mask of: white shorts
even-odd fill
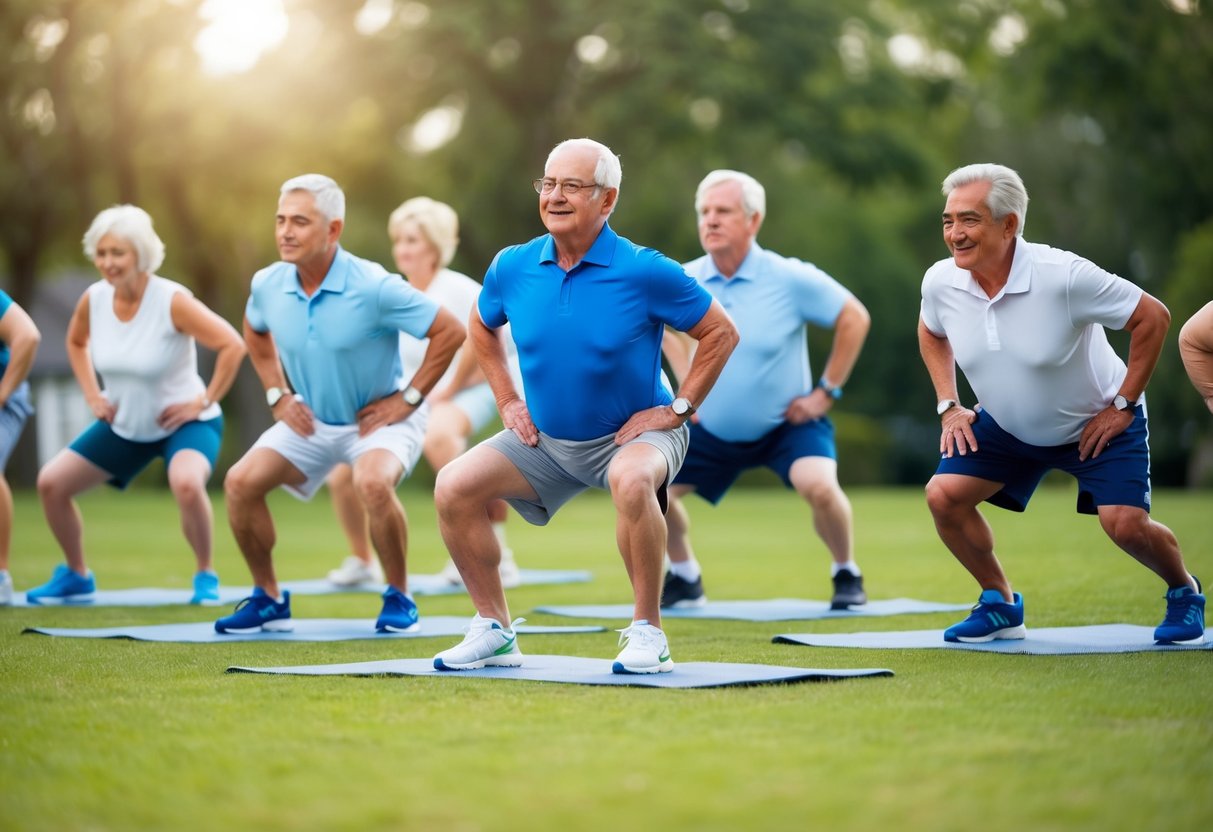
[[[473,435],[479,433],[488,423],[499,416],[493,391],[487,381],[460,391],[449,401],[462,412],[468,420]]]
[[[353,464],[359,457],[372,450],[383,449],[394,454],[403,466],[402,479],[411,473],[421,454],[430,408],[422,407],[404,421],[382,427],[365,437],[358,436],[358,425],[331,425],[316,421],[314,434],[309,437],[301,436],[283,422],[277,422],[259,437],[252,448],[266,448],[277,452],[306,476],[306,481],[299,486],[284,484],[283,488],[301,500],[309,500],[324,483],[329,472],[339,463]]]

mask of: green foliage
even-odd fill
[[[120,829],[400,830],[833,829],[971,830],[976,817],[992,829],[1119,830],[1207,828],[1213,818],[1206,792],[1213,714],[1208,653],[1032,657],[954,652],[816,649],[771,643],[777,632],[943,629],[956,614],[772,623],[667,620],[675,661],[753,662],[816,668],[888,667],[895,678],[751,688],[675,691],[488,682],[474,678],[410,679],[226,675],[226,667],[332,663],[431,656],[451,639],[269,644],[187,645],[22,636],[24,626],[96,627],[211,620],[218,610],[164,608],[0,609],[0,663],[5,677],[0,711],[0,827],[9,830]],[[1162,584],[1105,539],[1094,520],[1073,514],[1073,488],[1040,492],[1027,515],[988,511],[1007,570],[1027,599],[1030,628],[1114,622],[1155,625],[1162,613]],[[802,502],[786,491],[733,492],[718,508],[688,501],[709,594],[714,598],[825,597],[829,561]],[[854,489],[856,548],[872,597],[970,602],[976,588],[938,542],[920,491]],[[187,586],[191,567],[170,495],[103,490],[81,500],[90,562],[102,587]],[[574,500],[542,530],[511,520],[510,540],[524,566],[590,569],[590,584],[512,590],[512,611],[537,623],[574,623],[528,613],[542,603],[618,603],[629,596],[608,499],[598,492]],[[328,509],[274,494],[270,503],[280,531],[276,562],[283,579],[316,577],[345,554]],[[1156,516],[1175,530],[1197,574],[1213,574],[1213,529],[1207,521],[1208,493],[1164,493],[1156,497]],[[13,575],[21,590],[44,578],[60,558],[31,493],[17,493]],[[400,493],[410,513],[413,570],[436,571],[444,560],[427,493],[409,486]],[[618,648],[611,633],[528,637],[524,651],[610,658]],[[297,597],[296,616],[370,618],[378,608],[373,595]],[[228,585],[249,580],[216,504],[216,567]],[[471,615],[467,598],[421,598],[422,615]]]

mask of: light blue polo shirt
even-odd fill
[[[8,365],[10,358],[10,350],[8,345],[4,341],[0,340],[0,377],[3,377]],[[12,304],[12,298],[5,292],[0,289],[0,318],[3,318]]]
[[[319,289],[309,299],[300,289],[295,266],[281,261],[255,273],[245,314],[253,330],[272,335],[292,388],[299,393],[321,422],[337,425],[355,424],[359,409],[399,388],[401,369],[399,350],[400,331],[419,338],[425,337],[440,308],[398,275],[389,273],[377,263],[358,258],[340,248]]]
[[[478,303],[481,320],[492,329],[509,322],[518,352],[527,405],[537,429],[554,438],[581,441],[613,434],[636,412],[673,401],[661,377],[661,343],[665,325],[684,331],[695,327],[711,305],[711,296],[686,274],[678,263],[655,250],[637,246],[605,225],[583,260],[567,273],[558,264],[554,241],[549,234],[499,252],[487,271]]]
[[[741,338],[715,385],[698,410],[700,424],[717,437],[734,442],[755,441],[783,423],[785,411],[794,398],[807,394],[815,385],[807,350],[806,322],[831,329],[851,293],[823,271],[810,263],[769,252],[755,242],[734,276],[727,279],[720,275],[709,254],[685,264],[686,271],[715,297],[733,319]]]

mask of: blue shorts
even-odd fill
[[[136,442],[118,436],[107,422],[98,420],[85,430],[69,445],[70,449],[110,474],[109,484],[123,490],[154,458],[163,457],[167,466],[175,454],[184,450],[193,450],[205,455],[213,471],[218,457],[224,426],[222,415],[209,420],[188,422],[163,439],[150,442]]]
[[[699,495],[714,505],[720,501],[744,470],[764,466],[775,472],[788,488],[792,487],[789,471],[796,460],[807,457],[822,457],[836,459],[833,423],[824,417],[797,425],[785,422],[757,440],[733,443],[715,436],[696,422],[691,422],[690,447],[682,467],[674,480],[674,485],[692,485]]]
[[[23,381],[16,389],[0,412],[0,474],[4,470],[21,434],[28,417],[34,412],[30,400],[30,389],[27,381]]]
[[[981,410],[972,426],[979,450],[941,459],[936,473],[972,476],[1002,484],[1002,489],[987,500],[991,505],[1022,513],[1043,476],[1051,469],[1060,469],[1074,476],[1079,484],[1076,511],[1083,514],[1096,514],[1099,506],[1133,506],[1149,511],[1151,498],[1148,429],[1143,407],[1137,406],[1131,425],[1095,457],[1079,461],[1078,442],[1057,446],[1036,446],[1022,442],[1001,428],[987,412]]]

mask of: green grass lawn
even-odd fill
[[[607,830],[853,829],[858,830],[1197,830],[1213,824],[1213,653],[1032,657],[958,652],[822,649],[770,643],[781,632],[943,628],[960,616],[949,614],[837,621],[757,623],[672,620],[666,623],[675,661],[739,661],[822,668],[886,667],[897,676],[825,683],[681,691],[444,679],[316,678],[224,674],[229,665],[285,665],[431,656],[453,639],[377,642],[187,645],[22,636],[26,626],[107,626],[212,620],[217,610],[166,608],[0,609],[0,829],[7,830]],[[1162,584],[1106,541],[1094,519],[1073,514],[1073,487],[1043,489],[1024,516],[989,509],[1007,571],[1026,598],[1029,627],[1121,622],[1154,626],[1162,618]],[[828,563],[804,507],[787,491],[737,490],[717,509],[691,501],[695,540],[712,598],[829,597]],[[870,596],[970,603],[978,590],[938,542],[919,490],[853,490],[858,553]],[[92,493],[81,501],[90,561],[101,587],[188,586],[193,567],[168,492]],[[588,494],[568,505],[546,529],[511,519],[510,542],[526,568],[590,568],[596,577],[589,584],[525,588],[510,592],[511,610],[535,623],[581,623],[527,613],[545,603],[624,603],[631,595],[614,543],[612,511],[604,495]],[[275,495],[281,578],[320,577],[345,554],[325,496],[308,505]],[[1157,493],[1155,517],[1175,530],[1193,571],[1213,582],[1213,495],[1208,492]],[[18,590],[43,582],[60,557],[32,494],[18,493],[12,571]],[[445,560],[427,492],[407,487],[401,491],[411,519],[411,571],[436,572]],[[618,649],[611,633],[523,637],[523,651],[611,658]],[[372,594],[296,598],[296,617],[374,617],[379,605]],[[224,583],[246,585],[249,577],[216,504],[216,562]],[[420,599],[422,615],[472,614],[466,596]]]

